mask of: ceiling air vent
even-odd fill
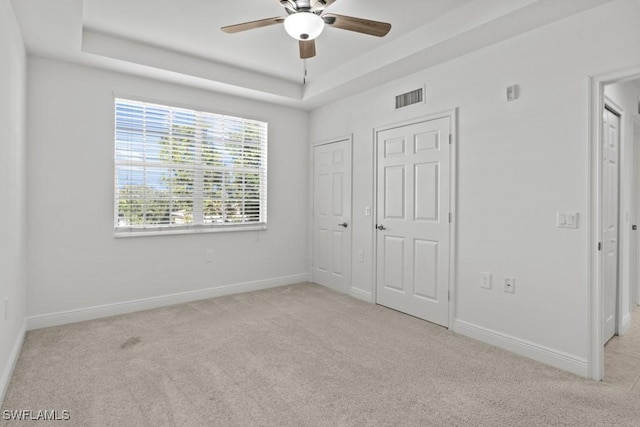
[[[424,102],[424,88],[421,88],[396,96],[396,109],[398,109],[409,106],[415,104]]]

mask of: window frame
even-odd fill
[[[268,121],[231,113],[214,112],[204,108],[185,105],[180,103],[143,99],[131,96],[114,94],[113,101],[113,169],[114,189],[113,187],[114,207],[113,218],[114,234],[115,238],[126,237],[172,235],[244,231],[258,231],[267,229],[268,195],[268,150],[269,130]],[[238,223],[232,222],[219,222],[207,224],[203,220],[186,225],[160,225],[149,224],[142,226],[120,226],[118,171],[127,164],[128,160],[118,160],[118,106],[142,104],[165,109],[172,112],[179,111],[187,112],[199,117],[206,116],[210,118],[215,117],[230,121],[253,122],[263,127],[263,137],[260,143],[260,159],[262,166],[255,169],[260,177],[258,193],[259,208],[258,212],[259,220],[255,222]],[[213,171],[213,168],[207,168],[203,165],[194,163],[190,166],[180,163],[164,163],[167,171],[173,170],[169,165],[179,168],[190,169],[194,171],[194,181],[203,180],[206,171]],[[197,221],[195,205],[199,202],[201,207],[198,213],[204,214],[202,207],[207,199],[202,184],[199,189],[195,189],[190,201],[193,205],[192,211],[193,219]],[[139,167],[163,169],[159,165],[152,162],[137,162]],[[198,149],[200,157],[204,151],[205,145],[199,144]],[[238,169],[229,168],[237,173]],[[228,154],[229,150],[221,152]]]

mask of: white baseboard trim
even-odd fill
[[[569,372],[585,377],[589,377],[588,365],[586,359],[515,337],[496,331],[485,328],[460,320],[455,320],[454,325],[454,332],[464,335],[495,346]]]
[[[362,290],[358,288],[352,287],[350,290],[350,295],[355,298],[369,303],[373,303],[373,294],[370,292]]]
[[[313,285],[321,286],[334,291],[342,294],[346,294],[347,293],[344,289],[332,286],[327,284],[323,284],[316,282],[312,280],[311,283],[315,284]]]
[[[121,302],[47,314],[31,316],[27,318],[27,330],[31,330],[90,320],[139,311],[205,299],[295,284],[309,281],[309,273],[282,277],[250,282],[226,285],[205,289]]]
[[[9,386],[12,375],[22,348],[26,332],[27,323],[25,319],[19,332],[10,354],[9,358],[0,378],[0,407],[3,407],[4,399]]]
[[[625,335],[631,327],[631,323],[632,317],[631,313],[627,313],[623,318],[620,330],[617,335]]]

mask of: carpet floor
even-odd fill
[[[0,425],[139,426],[562,426],[640,426],[640,392],[635,394],[614,386],[581,378],[456,334],[432,324],[376,305],[368,304],[317,285],[302,284],[218,298],[28,332],[2,410],[68,411],[69,421],[0,421]]]

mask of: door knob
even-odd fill
[[[383,225],[379,225],[376,227],[377,229],[383,231],[381,230],[386,230],[386,226],[385,228]]]
[[[348,223],[347,222],[344,222],[339,224],[337,225],[344,228],[346,228],[348,227]]]

